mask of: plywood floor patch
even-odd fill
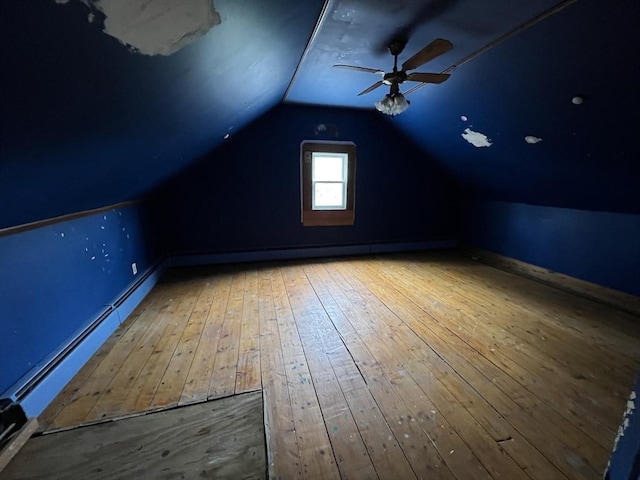
[[[190,479],[213,478],[255,479],[266,478],[266,451],[264,429],[262,392],[254,392],[155,413],[73,429],[32,438],[9,464],[2,476],[8,480],[67,479],[176,478]]]

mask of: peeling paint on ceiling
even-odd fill
[[[525,136],[525,141],[530,144],[534,144],[538,143],[542,141],[542,138],[536,137],[537,136],[532,136],[528,135],[530,136]]]
[[[220,14],[215,10],[213,0],[81,0],[93,11],[89,14],[88,21],[93,22],[95,11],[104,16],[104,32],[120,41],[134,52],[146,55],[170,55],[205,35],[210,29],[221,23]],[[68,0],[54,0],[58,3],[68,3]]]
[[[488,147],[492,145],[492,143],[487,136],[479,132],[474,131],[467,127],[461,135],[468,142],[476,147]]]

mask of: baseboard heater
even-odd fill
[[[23,400],[40,385],[43,380],[56,368],[84,341],[112,314],[125,302],[129,299],[134,292],[154,273],[163,265],[166,259],[161,259],[148,269],[133,283],[123,292],[113,304],[107,306],[105,310],[68,344],[53,357],[48,360],[43,366],[39,367],[37,372],[32,376],[21,386],[17,389],[13,395],[15,401],[19,403]]]
[[[83,341],[116,309],[111,306],[99,316],[89,325],[64,348],[51,359],[15,393],[15,397],[18,402],[22,401],[25,397],[35,389],[48,374],[52,371]]]

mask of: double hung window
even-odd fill
[[[348,142],[303,142],[301,148],[302,153],[301,157],[302,223],[307,226],[353,225],[355,218],[354,202],[355,198],[355,169],[356,151],[355,144]]]

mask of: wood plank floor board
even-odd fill
[[[592,300],[577,296],[513,274],[480,263],[470,262],[460,258],[456,259],[439,256],[430,258],[420,255],[420,262],[438,260],[437,264],[440,268],[461,272],[466,276],[468,282],[489,281],[492,288],[486,292],[501,291],[512,303],[518,303],[535,311],[550,313],[541,317],[564,328],[567,334],[583,338],[591,338],[598,341],[609,350],[620,346],[623,351],[631,351],[639,346],[640,327],[634,315]],[[415,258],[404,257],[411,263],[418,263]]]
[[[288,382],[291,404],[299,449],[302,462],[301,467],[305,477],[311,476],[324,479],[339,478],[339,474],[334,455],[324,423],[317,395],[314,387],[303,347],[300,339],[280,268],[272,276],[271,281],[276,315],[281,343],[284,364]]]
[[[150,405],[151,409],[163,408],[178,405],[186,383],[188,374],[191,368],[196,350],[202,336],[203,331],[206,325],[206,319],[212,304],[214,291],[210,282],[203,281],[202,289],[189,316],[187,322],[154,395]]]
[[[359,339],[354,331],[345,331],[348,322],[326,287],[314,271],[305,268],[305,274],[309,278],[325,312],[332,321],[333,327],[343,341],[339,344],[325,344],[327,357],[334,375],[339,384],[364,444],[368,452],[377,474],[387,475],[391,478],[415,478],[415,474],[394,435],[360,371],[357,367],[345,341],[348,337],[357,342]],[[339,426],[327,420],[325,415],[326,428],[333,433],[340,432]]]
[[[135,367],[132,373],[135,379],[140,370],[139,358],[145,357],[145,347],[153,348],[153,341],[148,339],[160,338],[161,329],[165,326],[160,323],[154,321],[160,311],[168,311],[174,304],[170,299],[176,295],[182,295],[188,292],[188,285],[181,285],[182,288],[161,290],[162,294],[143,303],[147,304],[144,310],[131,326],[126,321],[127,328],[117,343],[113,344],[107,342],[94,356],[102,359],[88,378],[73,380],[69,385],[79,385],[73,396],[57,414],[51,423],[51,428],[62,428],[72,425],[84,423],[88,413],[97,403],[102,395],[111,393],[110,387],[115,376],[119,373],[130,356],[136,355],[133,363]],[[117,393],[121,394],[125,391],[120,389]]]
[[[116,330],[101,347],[87,362],[46,408],[39,418],[39,431],[43,431],[49,428],[53,425],[55,419],[62,410],[74,400],[82,385],[86,385],[89,379],[96,369],[110,352],[119,342],[121,338],[133,324],[138,324],[139,315],[131,314]]]
[[[520,349],[526,351],[528,345],[532,345],[538,352],[528,355],[542,354],[548,364],[550,360],[561,368],[569,371],[569,381],[579,379],[586,375],[594,377],[597,375],[598,386],[611,394],[611,388],[617,388],[621,381],[626,382],[636,373],[619,367],[624,363],[615,350],[609,349],[607,356],[600,361],[595,361],[589,353],[598,344],[583,335],[574,335],[569,342],[560,326],[554,323],[541,321],[540,311],[534,315],[526,305],[521,305],[490,290],[480,292],[476,289],[466,287],[470,284],[462,272],[454,276],[449,270],[434,268],[435,271],[442,272],[444,276],[438,279],[440,284],[444,279],[452,291],[459,295],[460,302],[466,305],[471,305],[475,312],[483,312],[484,316],[498,322],[507,334],[513,335]],[[584,371],[571,371],[577,363]],[[626,392],[622,397],[626,398]]]
[[[592,456],[597,452],[601,454],[602,451],[597,449],[595,445],[587,445],[579,447],[583,453],[582,457],[577,450],[571,450],[569,455],[573,457],[575,462],[581,461],[587,471],[589,463],[586,459],[594,458],[598,458],[602,460],[601,455],[597,457]],[[355,272],[351,269],[349,277],[351,279],[355,277]],[[529,401],[528,396],[522,398],[522,402]],[[571,431],[571,427],[567,425],[563,426],[568,430],[566,431]],[[528,407],[534,406],[536,404],[529,404]],[[552,414],[558,415],[554,411],[549,413]],[[549,427],[558,428],[558,426],[554,425]]]
[[[162,378],[172,357],[192,310],[203,287],[202,282],[194,282],[192,290],[178,298],[174,299],[175,307],[161,312],[155,320],[157,324],[165,327],[154,331],[154,337],[152,341],[143,344],[140,349],[128,357],[111,384],[110,388],[101,397],[85,418],[85,422],[91,422],[114,416],[126,415],[132,411],[144,411],[149,409]],[[139,352],[141,358],[139,362],[136,356]]]
[[[232,274],[223,271],[212,274],[212,287],[214,291],[210,306],[208,310],[204,328],[195,351],[178,404],[183,405],[206,400],[208,397],[217,348],[220,337],[231,286]]]
[[[599,468],[595,465],[602,464],[605,451],[594,444],[578,431],[554,410],[522,391],[515,381],[490,365],[473,350],[469,348],[466,352],[466,358],[458,357],[454,363],[456,372],[465,378],[475,390],[524,436],[530,440],[539,450],[567,475],[573,478],[597,478]],[[575,464],[580,465],[583,470],[576,472]],[[532,425],[537,425],[534,431],[530,430]],[[447,353],[447,359],[453,362]]]
[[[511,314],[511,321],[502,322],[505,332],[516,337],[513,339],[525,345],[531,344],[543,355],[565,368],[570,369],[578,361],[580,365],[587,368],[589,372],[572,372],[574,378],[587,374],[593,376],[597,374],[599,384],[605,386],[609,385],[616,386],[618,380],[627,380],[628,374],[615,367],[621,360],[612,351],[604,362],[594,362],[588,352],[594,345],[586,339],[575,336],[570,342],[566,342],[566,336],[557,325],[540,321],[538,315],[534,315],[526,308],[510,303],[504,299],[500,302],[496,296],[485,294],[481,297],[463,286],[456,285],[452,289],[466,298],[465,303],[469,302],[476,311],[488,312],[498,310],[493,316],[496,320],[505,319],[504,309],[509,309]]]
[[[385,416],[369,387],[354,363],[330,353],[329,358],[331,362],[333,372],[339,380],[340,386],[358,427],[359,433],[366,447],[377,473],[380,478],[399,478],[408,479],[417,477],[401,447],[390,424],[385,418]],[[335,425],[329,422],[333,431]]]
[[[451,277],[444,269],[444,276],[439,275],[431,279],[426,279],[420,276],[418,271],[407,263],[401,266],[408,272],[416,272],[423,282],[427,282],[436,287],[444,283],[449,287],[449,292],[455,292],[466,299],[472,299],[472,306],[479,311],[488,312],[483,303],[491,303],[490,310],[503,310],[503,315],[492,315],[492,320],[505,320],[504,324],[511,327],[516,331],[522,330],[521,325],[534,326],[547,337],[557,337],[560,326],[553,322],[545,322],[540,319],[545,317],[540,315],[540,310],[534,316],[527,307],[511,302],[509,298],[497,294],[492,290],[482,291],[481,297],[476,289],[463,289],[464,285],[468,283],[461,277]],[[582,346],[591,344],[585,336],[574,336],[573,340],[569,342],[569,349],[570,354],[579,349],[570,349],[571,345],[577,342]],[[567,348],[555,352],[556,355],[565,353]],[[504,315],[504,308],[509,310],[509,316]],[[440,271],[437,267],[430,271],[436,273]],[[588,355],[581,358],[589,361]],[[517,315],[517,323],[512,322]],[[571,330],[572,335],[577,333]],[[462,301],[467,304],[466,300]]]
[[[255,270],[246,272],[244,303],[243,306],[240,333],[240,340],[238,348],[238,361],[236,377],[235,392],[240,393],[251,391],[261,388],[260,355],[261,355],[260,344],[260,328],[259,317],[258,284],[257,272]]]
[[[495,385],[500,385],[505,395],[501,400],[507,403],[513,399],[525,410],[535,412],[536,416],[549,431],[563,430],[563,434],[554,435],[555,438],[573,437],[578,445],[572,446],[573,442],[569,442],[565,445],[559,445],[556,451],[564,449],[568,452],[567,457],[571,458],[573,463],[580,463],[587,466],[594,462],[604,465],[606,450],[595,445],[593,441],[589,441],[558,415],[556,411],[543,404],[531,394],[518,388],[512,383],[516,381],[490,362],[476,350],[467,345],[460,344],[457,348],[463,348],[465,352],[464,356],[457,358],[461,361],[454,363],[456,370],[465,369],[463,375],[466,380],[473,384],[481,385],[488,380]],[[454,351],[449,346],[455,344],[455,337],[460,332],[456,329],[444,329],[440,332],[446,331],[451,332],[444,343],[443,354],[450,357]],[[476,369],[484,375],[480,377],[471,373]],[[494,405],[498,404],[497,397],[493,397],[490,403]],[[468,357],[475,359],[471,366],[467,362]],[[540,419],[536,411],[543,413],[545,419]],[[542,441],[538,447],[547,448]],[[550,423],[549,418],[555,419]]]
[[[453,253],[433,252],[246,265],[224,265],[169,270],[150,294],[64,390],[43,415],[45,432],[154,410],[262,388],[269,478],[277,479],[314,478],[399,478],[576,480],[601,478],[633,377],[640,364],[640,320],[626,313],[472,261]]]
[[[421,478],[455,478],[453,474],[438,451],[429,435],[415,422],[407,421],[411,414],[411,410],[403,397],[403,393],[394,388],[379,365],[381,362],[392,361],[389,357],[381,357],[385,353],[382,343],[378,343],[375,354],[364,348],[357,350],[356,344],[348,343],[348,348],[364,376],[368,386],[386,418],[391,418],[390,427],[415,473]],[[359,297],[353,287],[335,272],[328,271],[338,288],[333,290],[333,296],[355,331],[364,332],[364,338],[376,336],[365,317],[371,315],[377,318],[375,307]],[[471,465],[467,465],[477,478],[482,478],[481,474]]]
[[[430,284],[431,305],[427,305],[409,292],[408,297],[423,305],[426,311],[440,317],[445,317],[448,325],[454,324],[458,326],[454,333],[492,362],[532,392],[545,392],[545,396],[539,398],[554,405],[562,411],[567,419],[573,422],[594,438],[602,442],[604,447],[610,444],[610,440],[602,436],[602,429],[616,420],[609,413],[622,405],[622,400],[610,399],[601,388],[594,391],[580,389],[575,379],[563,374],[559,368],[555,371],[549,369],[539,356],[534,359],[523,354],[523,348],[516,349],[499,341],[502,329],[493,329],[475,319],[469,321],[473,314],[456,296],[446,297],[434,286]],[[447,300],[461,306],[454,311],[447,307]],[[415,285],[418,279],[412,278],[405,281],[407,285]],[[433,308],[433,299],[438,299],[438,304]],[[459,326],[464,324],[468,325],[468,331]],[[609,436],[613,439],[614,432],[610,429]],[[403,281],[396,276],[394,281]],[[556,376],[562,378],[557,381]]]
[[[273,272],[271,268],[258,270],[258,293],[260,333],[261,363],[261,376],[265,400],[265,427],[267,436],[269,477],[278,480],[298,479],[303,478],[302,471],[302,461],[299,448],[287,376],[283,357],[271,282]]]
[[[289,268],[282,271],[296,325],[309,367],[309,372],[316,391],[320,408],[328,433],[341,478],[346,479],[373,479],[378,477],[368,452],[331,365],[327,352],[338,352],[342,355],[348,355],[345,347],[308,281],[302,268]]]
[[[148,329],[151,324],[149,320],[156,316],[156,310],[167,302],[168,286],[164,284],[157,287],[157,294],[146,298],[136,309],[116,330],[65,387],[43,413],[40,417],[40,425],[44,429],[78,423],[77,414],[85,408],[74,406],[66,407],[73,403],[82,402],[86,405],[93,404],[97,401],[100,391],[92,383],[104,386],[105,378],[111,378],[111,373],[115,374],[114,366],[119,364],[119,359],[130,351],[140,338],[135,336],[140,332]]]
[[[415,369],[416,365],[423,366],[425,361],[419,358],[411,360],[405,367],[410,375],[421,385],[428,385],[438,381],[443,388],[430,389],[427,394],[441,399],[436,403],[445,418],[450,419],[460,415],[461,407],[467,410],[472,418],[478,422],[496,443],[504,447],[506,439],[511,439],[510,447],[518,443],[518,448],[507,449],[515,461],[533,478],[545,479],[549,478],[566,478],[537,450],[521,436],[507,422],[504,417],[480,396],[463,377],[459,375],[451,365],[456,365],[457,350],[462,343],[455,335],[450,335],[447,342],[441,342],[433,329],[439,328],[418,307],[409,302],[401,302],[392,308],[406,318],[413,316],[419,321],[411,323],[421,337],[429,340],[429,346],[419,350],[428,362],[428,372],[423,368]],[[392,304],[380,289],[381,285],[391,285],[388,280],[379,278],[374,282],[369,282],[369,287],[388,305]],[[437,351],[447,351],[453,353],[444,358],[439,355]],[[454,428],[459,429],[461,425],[452,420]],[[465,421],[463,425],[465,429],[470,423]],[[476,440],[472,437],[467,442]],[[495,467],[495,463],[489,462]]]
[[[491,456],[491,447],[495,448],[495,443],[488,434],[479,429],[463,439],[439,410],[443,406],[449,406],[449,399],[442,401],[438,393],[440,388],[428,388],[435,382],[424,382],[420,385],[411,377],[405,369],[409,363],[413,362],[414,367],[428,373],[431,367],[426,358],[416,355],[417,351],[407,343],[402,343],[403,336],[396,326],[386,323],[385,330],[395,332],[377,344],[376,355],[385,354],[378,363],[391,384],[402,396],[409,408],[410,413],[404,421],[418,421],[457,479],[472,478],[490,478],[487,470],[476,455],[480,453],[489,467],[501,478],[527,478],[512,460],[504,458],[500,465],[489,461],[489,458],[495,461],[496,455]],[[374,305],[369,301],[361,299],[367,303],[369,309],[379,318],[384,315],[379,311],[384,305]],[[353,286],[356,291],[361,291],[363,284]],[[474,443],[476,448],[472,451],[467,443]],[[484,438],[479,442],[478,434],[484,434]],[[362,325],[358,330],[366,329],[366,325]],[[502,477],[501,469],[504,473]]]
[[[238,352],[244,303],[245,283],[246,276],[244,271],[238,271],[232,277],[231,287],[218,342],[213,369],[211,376],[208,395],[208,399],[224,397],[231,395],[235,392],[238,360]]]

